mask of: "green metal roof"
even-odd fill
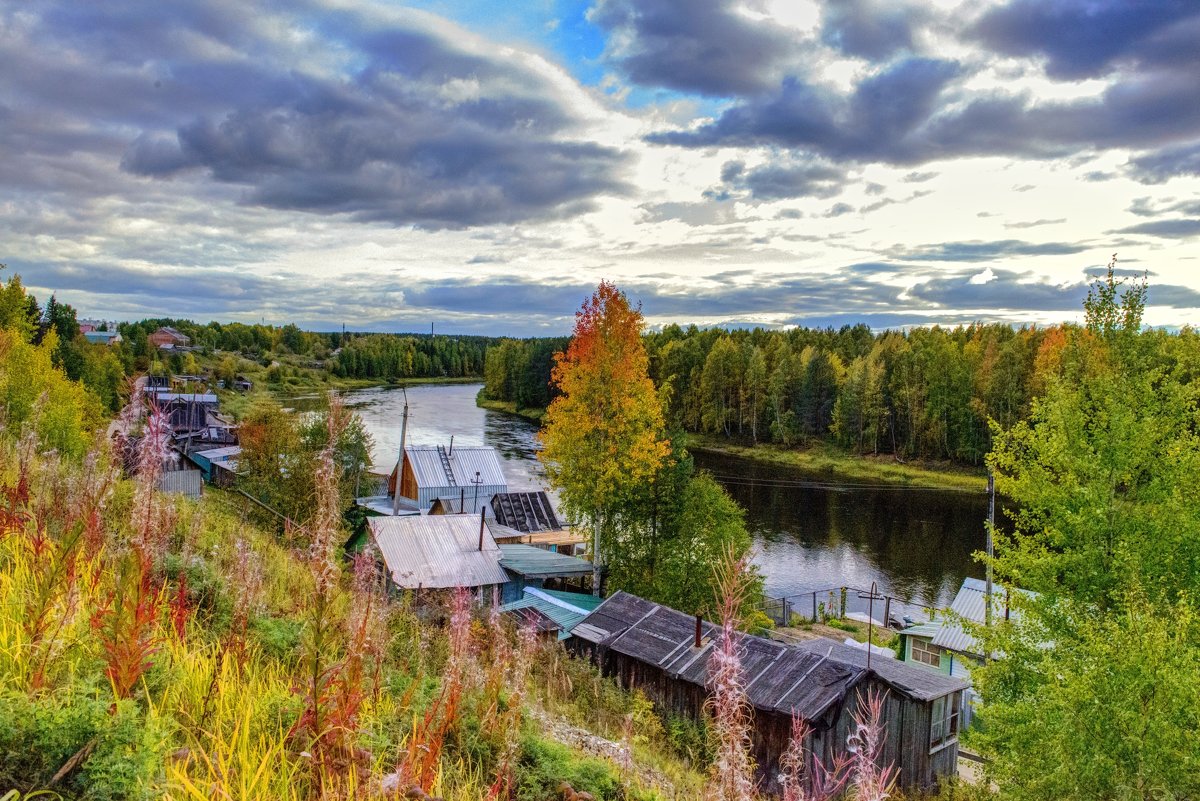
[[[502,555],[500,563],[504,568],[525,578],[544,578],[588,575],[592,574],[592,563],[582,559],[524,544],[500,544]]]
[[[911,626],[899,632],[902,635],[913,636],[927,638],[933,638],[942,628],[942,622],[930,622]]]
[[[509,613],[527,609],[535,610],[555,623],[559,629],[559,639],[565,639],[574,627],[602,602],[602,599],[578,593],[545,590],[538,588],[525,588],[523,597],[500,607],[501,612]]]

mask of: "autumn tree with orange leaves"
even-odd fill
[[[548,408],[541,437],[544,449],[539,456],[553,485],[560,491],[567,517],[588,522],[593,528],[594,593],[598,594],[606,543],[611,537],[606,525],[634,489],[652,480],[671,450],[665,437],[662,405],[648,373],[649,361],[641,338],[642,314],[614,284],[604,281],[577,312],[573,337],[566,351],[556,354],[552,377],[560,392]]]

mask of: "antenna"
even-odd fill
[[[475,512],[479,510],[478,503],[479,488],[482,482],[481,476],[479,471],[475,471],[475,476],[472,482],[475,486],[474,508]]]

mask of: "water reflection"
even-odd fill
[[[971,554],[984,547],[983,521],[986,514],[986,499],[982,494],[880,487],[846,489],[823,486],[805,486],[801,482],[808,477],[798,471],[717,454],[696,453],[696,464],[712,472],[747,511],[747,522],[760,550],[757,559],[766,577],[769,595],[790,595],[843,585],[868,587],[874,579],[882,590],[902,598],[947,604],[965,577],[982,575]]]

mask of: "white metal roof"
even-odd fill
[[[964,620],[982,624],[986,621],[986,581],[967,577],[964,581],[951,605],[951,614],[931,641],[933,645],[957,652],[981,655],[981,647],[975,637],[964,630],[960,622]],[[993,616],[1004,616],[1005,598],[1009,590],[998,584],[993,584]],[[1032,595],[1031,591],[1018,589],[1017,592]]]
[[[190,455],[202,457],[211,462],[227,460],[240,454],[242,450],[240,446],[226,446],[223,447],[194,452]]]
[[[367,521],[372,535],[393,580],[400,587],[413,589],[422,588],[473,587],[503,584],[510,579],[500,563],[502,552],[485,524],[483,534],[483,548],[479,549],[480,521],[476,515],[408,516],[371,517]]]
[[[481,487],[503,485],[507,484],[496,450],[489,446],[457,446],[450,448],[434,445],[407,445],[405,451],[414,474],[418,487],[461,487],[471,491],[478,483]]]

